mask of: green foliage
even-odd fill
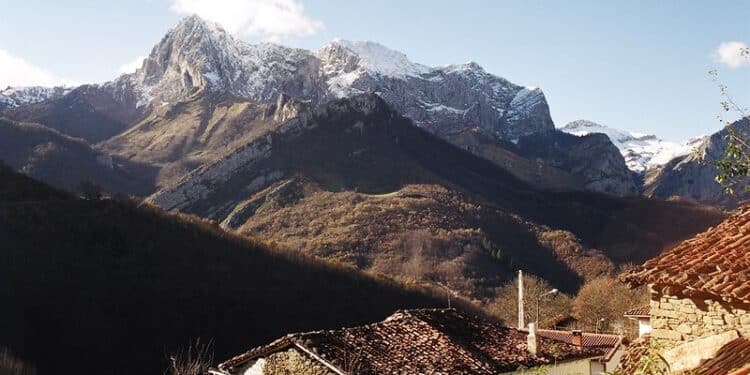
[[[750,177],[750,147],[747,142],[750,137],[742,131],[731,126],[729,121],[725,120],[723,114],[730,112],[738,114],[743,118],[748,117],[748,110],[735,102],[726,85],[720,83],[717,70],[711,70],[709,74],[719,90],[722,98],[720,102],[722,113],[716,117],[725,125],[727,146],[722,158],[712,163],[718,170],[717,175],[715,177],[716,182],[723,186],[726,192],[730,194],[734,193],[734,189],[740,184],[745,191],[750,191],[750,185],[747,185],[747,177]],[[744,48],[741,52],[746,59],[750,59],[750,51]]]
[[[653,344],[646,353],[641,356],[632,373],[627,374],[619,367],[613,371],[604,373],[604,375],[671,375],[672,373],[669,363],[666,360],[660,353],[660,351],[665,348],[661,345]],[[684,375],[691,375],[691,372],[680,372]]]
[[[484,236],[481,243],[483,249],[487,252],[494,258],[501,261],[503,260],[504,256],[502,248],[494,244],[488,239]],[[513,265],[512,260],[513,259],[509,259],[509,262],[511,262],[511,266]]]

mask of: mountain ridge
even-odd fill
[[[587,120],[576,120],[569,123],[560,128],[561,131],[579,136],[595,133],[605,134],[620,151],[625,159],[629,169],[638,174],[645,174],[648,170],[659,167],[678,157],[688,154],[706,137],[695,137],[679,143],[672,142],[663,140],[652,134],[637,133],[616,129]]]
[[[395,277],[408,277],[401,268],[384,264],[407,264],[413,241],[424,241],[444,250],[424,257],[435,260],[433,276],[450,283],[468,297],[484,301],[493,296],[493,290],[513,276],[513,267],[522,267],[572,292],[584,279],[607,274],[620,264],[653,254],[688,232],[701,229],[721,214],[705,207],[635,198],[623,199],[595,193],[558,193],[538,190],[491,162],[456,147],[424,129],[415,126],[375,94],[361,94],[312,108],[259,136],[219,160],[196,169],[176,183],[153,194],[147,200],[166,209],[191,213],[220,222],[224,228],[246,235],[270,239],[276,243],[374,272],[382,272]],[[658,238],[651,234],[652,229],[632,218],[637,212],[654,217],[680,215],[679,231],[665,229]],[[595,143],[607,139],[604,135],[591,136]]]

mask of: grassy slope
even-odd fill
[[[83,369],[113,373],[160,373],[164,367],[166,355],[198,337],[216,340],[216,354],[219,359],[290,332],[337,327],[379,320],[397,308],[439,305],[439,301],[419,293],[407,291],[394,284],[374,280],[345,269],[336,269],[308,259],[293,259],[289,256],[270,252],[261,246],[225,234],[212,225],[197,219],[165,214],[155,209],[137,207],[130,203],[79,200],[2,168],[0,174],[0,240],[3,246],[0,262],[0,307],[0,347],[8,347],[21,359],[38,367],[43,372],[71,373]]]
[[[671,245],[723,219],[722,211],[704,206],[639,198],[622,198],[587,192],[550,192],[537,190],[497,165],[453,146],[413,126],[410,121],[394,113],[376,97],[364,96],[333,102],[314,116],[312,129],[297,137],[274,134],[274,151],[268,159],[239,172],[224,184],[213,186],[206,199],[186,209],[200,216],[235,199],[244,202],[248,199],[245,187],[263,170],[285,170],[287,176],[300,176],[315,183],[322,192],[306,191],[303,199],[296,199],[276,207],[267,207],[248,219],[241,231],[322,256],[346,260],[363,268],[373,267],[377,262],[406,256],[399,238],[413,230],[429,230],[436,240],[455,245],[435,255],[442,262],[460,258],[472,252],[465,244],[478,248],[485,238],[506,255],[500,260],[474,258],[459,260],[462,271],[445,274],[460,277],[455,282],[461,284],[487,281],[487,289],[502,285],[520,267],[552,282],[563,290],[575,292],[581,284],[582,278],[622,263],[639,262],[655,255]],[[428,199],[415,199],[392,196],[381,199],[359,199],[355,193],[384,194],[395,192],[409,185],[429,186],[423,193]],[[392,267],[378,267],[388,274],[409,279],[409,275]],[[474,284],[461,289],[478,298]],[[448,193],[434,194],[434,187],[448,189]],[[390,259],[377,259],[381,254]],[[471,230],[481,230],[476,236]]]

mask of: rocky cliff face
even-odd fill
[[[190,160],[165,175],[165,182],[171,182],[178,174],[211,160],[207,156],[221,154],[211,147],[227,148],[229,143],[207,138],[224,133],[225,124],[214,110],[227,100],[246,101],[255,106],[272,106],[280,97],[315,107],[334,99],[372,92],[417,126],[457,146],[507,167],[530,164],[503,149],[522,138],[550,133],[554,128],[545,97],[540,89],[520,86],[487,72],[476,63],[431,67],[412,62],[403,54],[372,42],[353,42],[337,40],[316,51],[290,48],[272,44],[249,44],[235,38],[218,26],[191,15],[184,19],[157,44],[137,71],[103,84],[82,86],[57,99],[21,107],[6,113],[19,120],[38,122],[67,134],[94,142],[105,141],[102,146],[105,150],[151,163],[176,162],[175,158],[202,155],[207,157]],[[551,179],[538,177],[548,166],[539,166],[534,173],[515,171],[515,175],[527,181],[551,181],[550,189],[559,190],[582,186],[615,194],[630,190],[629,186],[614,187],[597,176],[614,168],[586,163],[574,166],[571,162],[582,159],[568,154],[568,149],[537,142],[538,147],[554,149],[570,168],[545,174],[556,176]],[[171,120],[189,102],[207,101],[194,115],[195,133],[176,128]],[[234,133],[243,143],[250,138]],[[252,134],[256,126],[252,125],[246,129]],[[537,159],[546,163],[555,157]]]
[[[639,194],[640,188],[634,175],[628,168],[620,152],[612,143],[605,134],[595,133],[583,136],[577,136],[557,131],[539,135],[521,138],[517,145],[521,155],[533,160],[538,160],[548,165],[556,167],[578,177],[582,182],[587,190],[602,192],[617,195],[634,195]]]
[[[569,123],[559,129],[564,132],[579,136],[597,133],[605,134],[621,152],[629,169],[638,174],[645,174],[648,170],[662,166],[675,158],[687,155],[703,140],[702,136],[678,143],[666,141],[651,134],[642,134],[616,129],[587,120],[578,120]]]
[[[71,91],[73,87],[52,87],[30,86],[28,87],[8,87],[0,92],[0,111],[9,108],[15,108],[21,106],[59,98]]]
[[[148,103],[143,102],[139,87],[135,85],[131,76],[122,76],[116,80],[102,84],[82,85],[58,97],[52,95],[49,99],[4,110],[3,115],[19,121],[39,123],[67,135],[83,139],[89,142],[94,143],[108,138],[123,131],[145,114],[149,108]]]
[[[660,168],[654,170],[646,176],[645,187],[645,195],[661,199],[678,198],[693,201],[718,205],[727,208],[736,208],[739,203],[750,198],[750,193],[743,191],[742,186],[736,188],[734,194],[727,194],[722,187],[715,180],[718,170],[713,164],[722,158],[726,151],[727,143],[727,129],[723,129],[702,141],[691,153],[675,158]],[[750,118],[745,118],[730,125],[738,134],[750,135]]]
[[[544,95],[538,88],[525,88],[488,73],[476,63],[471,63],[435,68],[413,63],[403,54],[372,42],[353,42],[337,40],[316,51],[290,48],[272,44],[248,44],[231,36],[219,26],[192,16],[184,19],[159,42],[137,72],[129,76],[143,101],[156,105],[183,100],[200,91],[222,93],[257,102],[271,102],[280,94],[318,105],[332,99],[364,93],[375,93],[398,111],[434,134],[446,135],[462,131],[468,125],[477,126],[488,135],[499,139],[514,140],[522,136],[554,129]]]
[[[547,131],[554,128],[544,94],[537,88],[525,88],[488,73],[480,66],[474,62],[438,68],[432,68],[410,62],[405,55],[372,42],[335,41],[318,51],[328,89],[334,95],[340,97],[369,92],[378,94],[395,109],[429,131],[443,137],[464,131],[469,126],[476,126],[485,134],[497,139],[514,140],[522,136]]]

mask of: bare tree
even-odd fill
[[[213,353],[212,342],[202,343],[198,338],[195,343],[191,343],[188,347],[180,350],[169,357],[170,362],[169,375],[202,375],[207,374],[210,367],[213,362]]]
[[[549,328],[554,326],[555,317],[569,315],[571,303],[571,297],[562,293],[546,294],[555,287],[553,287],[547,281],[532,275],[524,275],[525,322],[536,322],[536,301],[540,300],[539,311],[539,328]],[[512,281],[499,288],[493,303],[489,307],[490,311],[501,318],[506,322],[516,322],[518,319],[518,292],[517,281]]]
[[[602,277],[586,283],[580,290],[573,303],[573,314],[579,321],[583,329],[590,331],[610,331],[615,328],[628,329],[632,323],[623,316],[624,312],[630,309],[644,305],[648,303],[648,294],[645,288],[632,289],[615,278],[611,277]]]

